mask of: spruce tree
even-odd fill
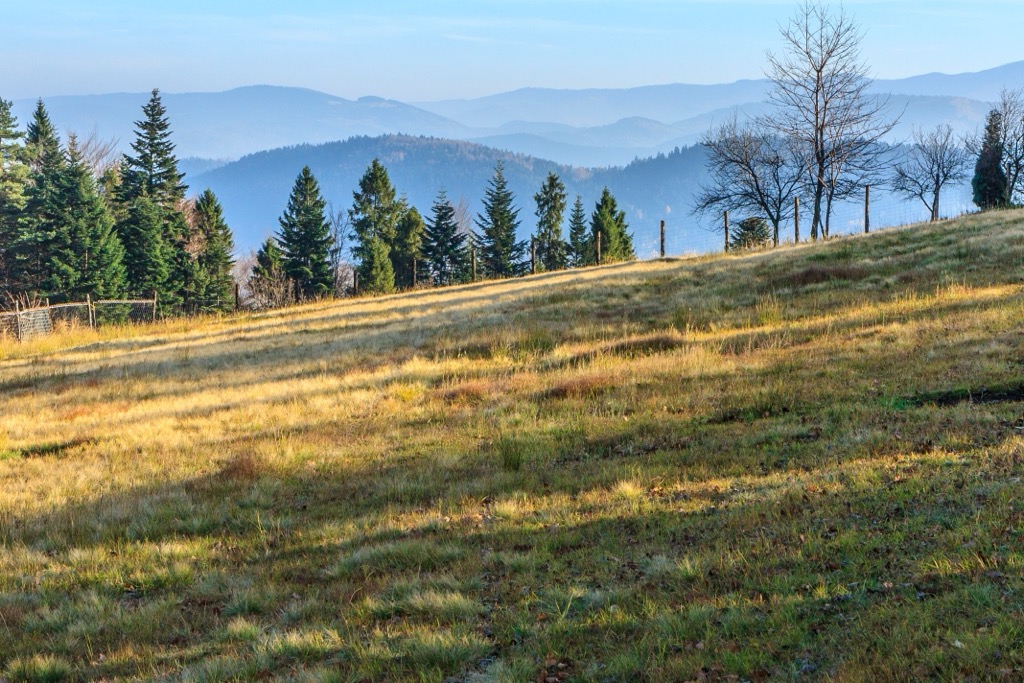
[[[82,300],[88,295],[97,298],[113,298],[125,294],[126,276],[123,262],[124,250],[114,230],[114,221],[98,191],[91,170],[83,159],[74,136],[69,136],[67,159],[58,190],[60,208],[55,218],[54,238],[49,251],[49,277],[46,288],[49,292],[62,295],[71,300]]]
[[[125,250],[124,260],[128,292],[135,296],[151,296],[155,291],[162,300],[169,280],[172,263],[172,250],[165,237],[165,227],[167,216],[165,209],[148,197],[142,196],[133,200],[125,209],[124,219],[117,224],[117,234]]]
[[[468,279],[470,267],[470,258],[466,235],[460,232],[455,209],[447,197],[446,192],[442,189],[433,203],[431,218],[425,223],[422,251],[424,264],[435,285],[442,286],[463,282]]]
[[[132,294],[148,296],[155,292],[164,311],[177,312],[188,302],[193,304],[196,294],[194,255],[187,250],[191,242],[191,229],[182,211],[182,204],[187,188],[178,169],[169,121],[158,90],[154,89],[150,99],[143,108],[143,119],[135,122],[136,138],[131,146],[134,155],[123,155],[117,187],[118,210],[117,233],[125,248],[125,265],[128,276],[128,288]]]
[[[158,89],[154,89],[148,102],[143,108],[144,119],[135,122],[136,139],[131,145],[134,155],[125,155],[122,160],[121,183],[122,202],[127,203],[136,198],[144,196],[172,211],[184,197],[188,187],[183,182],[184,174],[179,172],[171,136],[170,123]]]
[[[199,311],[206,312],[232,310],[234,303],[234,279],[232,273],[234,262],[232,254],[234,247],[233,235],[224,218],[222,208],[214,193],[207,188],[195,201],[195,231],[200,248],[196,255],[196,262],[202,285],[199,300]]]
[[[415,207],[407,206],[407,202],[403,201],[403,205],[407,207],[398,222],[396,238],[391,250],[391,259],[394,270],[395,282],[397,287],[405,289],[413,286],[413,260],[419,261],[422,257],[422,245],[425,227],[423,219]]]
[[[569,226],[568,261],[571,266],[578,268],[593,264],[595,260],[594,250],[586,220],[586,214],[581,196],[577,195],[571,212]]]
[[[256,255],[256,262],[247,281],[247,289],[257,308],[264,308],[282,305],[286,302],[288,288],[283,266],[284,255],[273,237],[269,237],[261,246]]]
[[[636,258],[632,242],[632,236],[627,232],[628,226],[625,220],[625,212],[619,210],[616,201],[606,186],[605,187],[592,215],[591,222],[591,238],[596,242],[598,233],[601,233],[601,263],[630,260]]]
[[[25,204],[25,195],[30,170],[27,163],[28,155],[23,143],[24,133],[18,129],[17,119],[12,112],[12,102],[0,99],[0,290],[11,289],[11,269],[13,256],[11,249],[18,234],[18,221]]]
[[[298,296],[302,298],[322,297],[331,293],[333,288],[333,278],[330,267],[331,228],[325,213],[326,203],[321,195],[319,186],[309,167],[305,166],[301,171],[294,184],[285,212],[279,220],[280,228],[277,238],[283,253],[283,270],[287,278],[293,281]]]
[[[10,250],[11,283],[14,289],[31,296],[47,296],[51,293],[51,260],[55,246],[64,241],[58,237],[58,231],[62,230],[62,187],[67,161],[59,139],[41,100],[39,100],[27,133],[26,142],[32,171],[25,195],[25,203]]]
[[[373,237],[368,240],[363,251],[363,258],[360,265],[358,285],[359,293],[376,294],[387,294],[395,292],[395,275],[390,256],[391,250],[382,237]]]
[[[526,263],[524,262],[527,246],[526,241],[516,241],[517,231],[519,226],[518,209],[513,206],[514,197],[507,184],[503,171],[503,164],[499,161],[485,193],[483,204],[483,212],[477,216],[476,223],[479,231],[476,235],[476,242],[479,249],[479,260],[480,268],[486,276],[498,278],[519,276],[525,271]]]
[[[565,186],[555,172],[550,172],[540,190],[534,197],[537,206],[536,213],[538,221],[535,237],[536,264],[539,270],[559,270],[566,267],[567,253],[566,245],[562,237],[562,226],[566,205]]]
[[[974,203],[982,210],[1004,207],[1008,204],[1008,179],[1002,167],[1003,148],[1002,143],[1002,114],[997,110],[992,110],[988,116],[981,149],[976,164],[972,184]]]
[[[32,170],[38,172],[47,157],[53,158],[60,153],[60,144],[59,137],[42,100],[38,98],[32,119],[26,127],[26,146]]]
[[[358,272],[360,290],[369,293],[389,292],[394,290],[395,267],[383,268],[380,259],[382,252],[390,261],[397,234],[398,224],[405,208],[398,198],[385,167],[375,157],[359,181],[359,189],[353,193],[353,206],[348,212],[353,231],[352,236],[356,241],[352,253],[359,263]],[[386,280],[390,271],[392,279]]]

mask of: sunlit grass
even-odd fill
[[[1024,522],[1019,501],[1024,490],[1024,337],[1024,214],[1011,212],[773,251],[620,265],[373,299],[316,303],[280,311],[69,332],[21,344],[0,340],[0,680],[36,680],[547,680],[1010,680],[1024,676]]]

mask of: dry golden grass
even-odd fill
[[[373,299],[313,304],[280,311],[94,331],[78,330],[20,345],[0,340],[0,679],[20,680],[388,680],[519,681],[563,673],[565,681],[1018,679],[1024,677],[1023,410],[1024,213],[1001,213],[930,226],[764,252],[612,266]]]

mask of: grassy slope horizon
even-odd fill
[[[458,288],[128,329],[74,331],[20,345],[0,340],[0,677],[7,680],[328,681],[741,681],[1016,680],[1024,676],[1024,277],[1024,212],[1003,212],[766,252],[617,265]]]

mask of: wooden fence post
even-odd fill
[[[152,317],[151,322],[156,322],[158,299],[158,294],[156,290],[153,291],[152,310]]]
[[[412,289],[415,289],[417,285],[417,259],[413,257],[412,262],[412,268],[411,279]]]
[[[598,231],[596,235],[596,259],[597,265],[601,265],[602,259],[602,232]]]
[[[234,302],[235,310],[237,311],[241,309],[240,302],[240,284],[236,282],[234,285]]]
[[[660,224],[660,256],[663,260],[666,254],[665,229],[665,221],[661,219]]]
[[[531,274],[536,274],[536,242],[535,238],[531,237],[531,253],[530,262]]]
[[[18,341],[22,341],[21,309],[19,301],[15,301],[15,336]]]
[[[864,233],[868,234],[870,230],[870,185],[865,185],[864,214]]]
[[[729,252],[729,213],[727,210],[723,212],[724,226],[724,251]]]
[[[477,278],[477,274],[476,251],[474,246],[471,250],[471,274],[472,282],[476,284]]]
[[[87,315],[88,323],[90,328],[94,328],[95,324],[93,306],[91,298],[91,294],[87,293],[86,299],[87,311]]]
[[[799,223],[800,219],[800,201],[799,197],[794,197],[794,232],[795,244],[798,244],[800,240],[800,227]]]
[[[358,296],[359,289],[358,282],[358,271],[353,268],[353,296]]]

